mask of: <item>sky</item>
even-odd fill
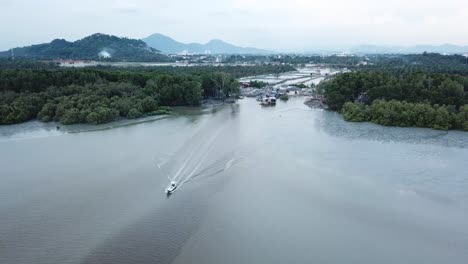
[[[305,0],[132,0],[0,0],[0,51],[14,47],[49,42],[57,37],[73,41],[97,32],[132,38],[143,38],[155,33],[162,33],[182,42],[207,42],[211,39],[220,39],[242,46],[248,46],[281,51],[303,51],[313,47],[341,47],[365,44],[380,45],[397,45],[408,46],[420,44],[446,44],[468,45],[468,0]]]

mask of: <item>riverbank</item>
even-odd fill
[[[161,115],[157,116],[152,116],[135,119],[123,119],[103,124],[96,125],[86,124],[63,125],[56,122],[42,122],[38,120],[34,120],[19,124],[7,125],[0,125],[0,141],[5,140],[16,140],[38,138],[52,136],[56,136],[71,133],[79,133],[100,131],[129,126],[165,119],[170,117],[170,115]]]
[[[209,102],[205,102],[199,107],[174,107],[170,108],[170,114],[149,116],[132,119],[121,118],[121,119],[102,124],[80,124],[64,125],[57,122],[42,122],[39,120],[33,120],[19,124],[5,125],[0,125],[0,141],[5,140],[17,140],[61,135],[71,133],[76,133],[93,132],[118,128],[153,122],[169,118],[177,118],[183,116],[190,116],[207,115],[216,112],[229,105],[234,105],[231,103],[225,103],[219,100],[210,100]]]

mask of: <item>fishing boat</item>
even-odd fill
[[[173,193],[177,188],[178,187],[177,183],[178,185],[177,181],[171,181],[171,182],[168,187],[167,187],[165,191],[167,195],[169,195]]]
[[[275,105],[276,103],[276,99],[277,101],[276,97],[272,96],[271,96],[268,98],[270,105]]]
[[[267,106],[276,105],[276,98],[273,96],[267,96],[263,97],[260,104],[264,106]]]

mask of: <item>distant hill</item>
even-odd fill
[[[161,53],[156,49],[150,47],[144,42],[140,40],[121,38],[114,36],[97,33],[74,42],[70,42],[63,39],[56,39],[49,43],[41,44],[18,48],[14,48],[14,56],[20,58],[47,59],[68,59],[91,60],[131,61],[167,61],[169,58]],[[0,52],[0,57],[10,57],[13,51],[9,50],[10,51]]]
[[[207,53],[216,54],[262,54],[273,53],[266,50],[248,47],[241,47],[230,44],[221,40],[215,39],[205,44],[195,43],[189,43],[187,44],[179,42],[167,36],[158,33],[150,36],[146,38],[142,39],[146,43],[153,48],[157,49],[166,54],[177,54],[181,53],[186,52],[193,54],[203,54]]]

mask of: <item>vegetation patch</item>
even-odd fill
[[[325,95],[327,104],[331,110],[339,111],[343,113],[345,120],[359,122],[368,121],[387,126],[405,126],[426,127],[445,130],[449,129],[468,130],[468,83],[467,70],[468,60],[460,56],[446,56],[430,54],[411,55],[394,58],[385,58],[378,59],[375,66],[369,66],[355,72],[341,74],[319,86],[318,91]],[[443,71],[438,65],[444,65]],[[402,58],[406,59],[407,64]]]
[[[45,122],[55,121],[65,124],[87,123],[94,124],[100,124],[123,118],[133,119],[151,115],[158,115],[171,113],[167,107],[178,106],[199,106],[203,98],[225,99],[230,97],[237,98],[240,92],[240,86],[235,78],[252,75],[288,71],[290,67],[268,65],[255,67],[216,67],[212,66],[192,67],[122,68],[114,68],[102,67],[78,69],[61,69],[49,64],[21,61],[22,68],[16,69],[11,69],[13,63],[6,61],[0,62],[0,124],[10,124],[19,123],[34,119],[38,119]]]

